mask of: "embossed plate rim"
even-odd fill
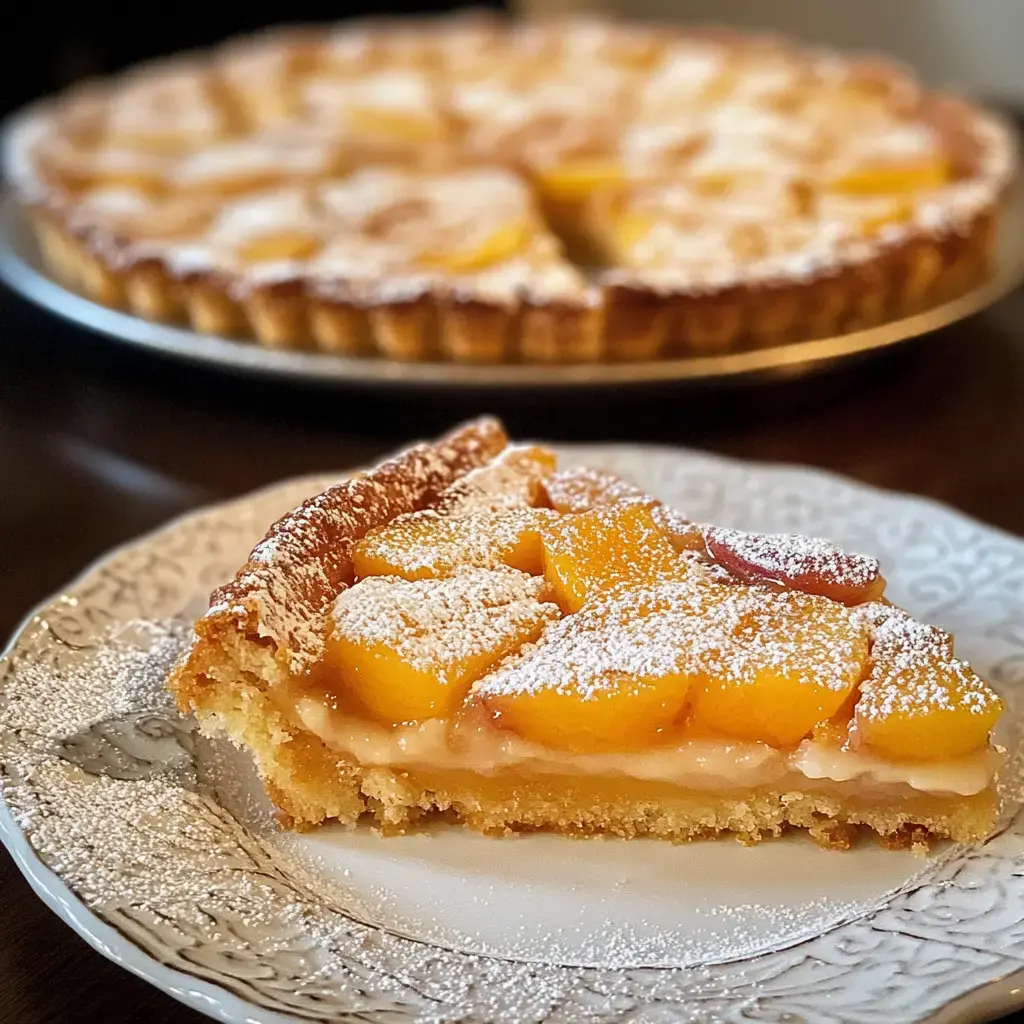
[[[98,952],[191,1007],[224,1021],[265,1021],[279,1024],[292,1018],[251,1003],[218,985],[195,977],[160,962],[88,908],[38,856],[5,804],[0,805],[0,838],[38,896]],[[981,532],[984,538],[993,538],[1024,548],[1021,539],[933,500],[852,481],[837,474],[796,465],[757,463],[652,445],[634,446],[579,445],[566,450],[593,458],[596,451],[618,452],[621,457],[642,459],[646,453],[676,456],[696,468],[742,470],[770,477],[801,477],[838,486],[848,494],[872,494],[937,514],[954,524]],[[143,548],[156,536],[173,532],[194,519],[209,515],[228,514],[280,489],[308,484],[310,489],[348,474],[324,474],[276,483],[244,495],[192,510],[134,540],[119,545],[93,561],[58,593],[40,603],[23,620],[4,649],[3,657],[13,650],[26,630],[63,594],[77,589],[107,563],[133,548]],[[1018,984],[1024,972],[1015,968],[972,989],[959,993],[927,1019],[946,1022],[969,1020],[1007,1011],[1024,1003],[1024,995]]]
[[[43,862],[15,821],[5,800],[0,795],[0,841],[35,894],[65,924],[94,950],[106,959],[200,1013],[228,1024],[294,1024],[295,1019],[255,1006],[223,987],[177,970],[160,962],[90,910],[59,876]],[[133,547],[144,545],[159,534],[177,529],[192,519],[208,512],[245,504],[292,481],[279,481],[235,497],[197,507],[173,517],[154,528],[114,546],[96,557],[59,589],[35,605],[16,626],[0,653],[0,662],[8,656],[35,620],[66,593],[80,586],[101,567]]]

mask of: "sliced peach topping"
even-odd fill
[[[896,761],[939,760],[961,757],[986,746],[991,731],[1002,714],[1003,702],[965,663],[953,657],[951,638],[939,629],[919,623],[900,610],[887,606],[876,606],[880,609],[873,642],[870,674],[864,683],[854,712],[854,740]]]
[[[369,714],[387,725],[449,715],[464,698],[471,684],[506,654],[538,638],[545,624],[558,619],[556,606],[542,602],[544,582],[510,570],[469,570],[447,579],[411,582],[391,577],[365,579],[341,594],[334,607],[321,676],[329,686],[334,679],[343,693],[354,698]]]
[[[628,500],[649,500],[653,505],[657,502],[639,488],[610,471],[586,468],[575,468],[557,472],[543,482],[542,488],[551,507],[561,513],[581,513],[599,506],[613,505]]]
[[[949,180],[950,170],[947,161],[937,158],[910,163],[881,163],[854,168],[835,178],[830,184],[833,189],[846,194],[863,195],[921,192],[942,187]]]
[[[600,592],[622,585],[638,588],[661,579],[686,576],[688,567],[656,524],[649,508],[637,503],[624,503],[618,505],[598,507],[588,512],[554,518],[540,527],[539,538],[543,553],[544,574],[560,607],[567,613],[577,612],[587,599]]]
[[[610,226],[608,241],[620,260],[624,262],[629,262],[630,255],[634,250],[654,229],[658,223],[657,218],[639,213],[621,214]]]
[[[698,526],[645,492],[612,472],[598,469],[578,468],[558,472],[546,479],[542,486],[548,502],[556,511],[563,513],[580,513],[598,507],[630,502],[641,504],[649,508],[657,526],[664,532],[676,550],[704,550],[703,536]]]
[[[414,111],[406,112],[381,108],[369,108],[351,107],[345,113],[344,117],[347,128],[354,132],[371,136],[390,136],[402,141],[415,142],[424,142],[443,137],[444,132],[442,122]]]
[[[442,249],[424,251],[419,255],[420,262],[427,266],[438,267],[457,273],[469,273],[511,259],[524,248],[530,239],[532,232],[529,224],[521,222],[508,224],[498,228],[472,248],[447,247]]]
[[[716,562],[742,577],[773,582],[792,589],[823,596],[844,604],[853,605],[878,600],[884,592],[885,582],[879,573],[879,564],[875,558],[845,552],[826,541],[797,535],[748,533],[738,530],[710,527],[704,530],[707,552]]]
[[[622,181],[623,169],[615,160],[595,158],[578,160],[564,163],[560,165],[542,168],[536,171],[537,180],[543,192],[552,198],[565,200],[580,199],[590,195],[595,189]]]
[[[543,570],[540,530],[555,515],[550,510],[525,508],[496,508],[463,515],[447,516],[432,509],[400,516],[387,526],[372,532],[354,547],[353,564],[357,578],[391,575],[410,580],[446,577],[467,566],[486,568],[504,565],[532,575],[540,575]]]
[[[242,260],[250,262],[302,259],[312,256],[321,246],[322,240],[314,235],[298,231],[256,236],[239,245],[238,254]]]
[[[835,716],[866,673],[868,658],[868,627],[843,606],[822,597],[793,591],[776,592],[753,587],[726,587],[722,602],[705,614],[704,644],[707,648],[704,684],[694,689],[692,697],[692,723],[737,738],[760,741],[779,747],[793,746],[812,732],[816,725]]]
[[[868,627],[840,605],[812,595],[722,585],[698,573],[682,581],[661,581],[638,591],[617,591],[606,601],[591,604],[546,629],[539,642],[503,663],[473,687],[472,699],[483,703],[499,723],[534,742],[577,751],[634,749],[669,739],[689,710],[688,729],[783,747],[794,746],[847,703],[867,668]]]
[[[353,548],[353,561],[356,577],[395,575],[411,580],[447,576],[465,566],[490,567],[506,565],[537,576],[542,572],[542,554],[538,529],[555,514],[549,510],[530,507],[541,498],[541,480],[554,469],[554,456],[543,448],[510,448],[491,463],[467,475],[442,494],[435,508],[405,514],[367,535]]]
[[[659,742],[679,718],[696,675],[685,650],[692,639],[685,630],[686,618],[673,609],[686,604],[681,591],[693,589],[687,584],[667,584],[665,591],[624,594],[607,603],[595,604],[546,628],[539,642],[509,659],[474,685],[470,699],[481,704],[499,725],[536,744],[578,752],[639,749]]]
[[[510,446],[490,462],[469,473],[446,490],[439,500],[438,509],[447,514],[464,510],[483,499],[509,507],[517,507],[547,505],[543,482],[553,474],[556,466],[556,458],[551,451],[539,446]]]
[[[817,742],[836,748],[842,748],[848,746],[850,742],[854,710],[860,695],[859,689],[854,688],[840,707],[831,717],[816,724],[812,731],[811,738]]]

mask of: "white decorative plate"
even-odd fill
[[[449,827],[393,840],[330,828],[300,836],[278,832],[244,755],[201,739],[170,706],[162,680],[213,586],[229,577],[270,522],[325,482],[306,478],[196,513],[107,556],[25,623],[0,665],[0,834],[41,898],[100,952],[192,1006],[224,1021],[510,1022],[619,1024],[690,1021],[881,1022],[976,1020],[1024,1004],[1024,893],[1024,827],[1013,792],[998,834],[977,850],[949,846],[924,859],[865,845],[846,855],[823,851],[801,836],[748,849],[729,841],[676,846],[650,841],[576,841],[543,835],[490,840]],[[883,556],[893,600],[957,633],[958,650],[1001,689],[1009,705],[1003,741],[1015,751],[1024,693],[1024,543],[926,501],[883,493],[806,470],[749,465],[651,447],[566,448],[562,458],[617,469],[694,517],[741,527],[816,533]]]

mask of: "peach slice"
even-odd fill
[[[276,234],[263,235],[247,240],[238,247],[238,256],[246,262],[255,262],[300,259],[304,259],[313,255],[322,245],[321,239],[313,235],[298,231]]]
[[[456,247],[437,251],[428,249],[420,254],[420,262],[426,265],[445,269],[455,273],[469,273],[511,259],[525,247],[531,236],[530,224],[522,223],[511,223],[498,228],[473,248],[460,249]]]
[[[610,471],[587,468],[575,468],[558,472],[543,482],[542,489],[550,506],[560,513],[582,513],[599,506],[613,505],[628,500],[647,500],[653,505],[656,501],[639,488]]]
[[[334,606],[321,677],[328,684],[336,678],[343,693],[351,696],[378,721],[393,724],[447,715],[460,704],[471,684],[506,654],[538,638],[545,625],[559,618],[555,605],[542,602],[544,582],[513,571],[468,570],[448,579],[410,582],[390,577],[366,579],[341,594]]]
[[[878,600],[884,592],[885,582],[880,574],[877,560],[868,556],[848,553],[821,539],[782,534],[758,534],[709,526],[704,531],[707,553],[722,566],[742,577],[778,583],[788,588],[822,596],[843,604],[852,605]]]
[[[551,451],[539,446],[517,446],[509,446],[496,458],[469,473],[446,490],[438,502],[438,510],[447,514],[464,512],[482,504],[487,506],[498,505],[511,508],[530,507],[547,504],[542,482],[556,470],[556,457]]]
[[[497,508],[461,515],[447,516],[432,509],[401,516],[388,525],[370,533],[353,548],[353,565],[357,577],[398,576],[409,581],[449,576],[466,566],[492,568],[504,565],[532,575],[540,575],[543,570],[540,530],[555,514],[546,509],[516,508],[507,509]]]
[[[582,753],[643,748],[658,742],[679,718],[695,677],[686,649],[693,636],[677,627],[688,619],[672,609],[686,604],[686,597],[660,591],[626,594],[608,604],[594,605],[547,628],[538,643],[523,650],[476,683],[470,699],[481,704],[499,725],[536,744]]]
[[[600,469],[578,468],[555,473],[543,482],[542,490],[552,508],[561,513],[580,513],[598,507],[630,502],[641,504],[650,509],[654,521],[665,534],[677,551],[689,550],[704,551],[704,539],[699,527],[645,492],[612,472]]]
[[[656,524],[648,507],[633,502],[610,506],[600,506],[587,512],[554,518],[540,529],[544,574],[552,588],[557,603],[567,613],[578,612],[589,596],[624,584],[636,588],[660,579],[684,577],[690,570]]]
[[[951,170],[945,160],[935,159],[906,164],[882,163],[854,168],[839,176],[830,183],[832,189],[846,194],[867,195],[919,192],[940,188],[948,182]]]
[[[868,670],[869,631],[866,623],[841,605],[819,596],[792,591],[777,592],[754,587],[725,587],[726,594],[711,614],[705,614],[701,643],[705,649],[703,684],[692,691],[691,713],[693,725],[740,739],[764,742],[777,747],[794,746],[813,731],[817,724],[835,717]]]
[[[409,142],[428,142],[442,137],[444,133],[442,122],[426,114],[422,114],[377,108],[350,107],[344,114],[345,125],[350,131],[372,137],[377,136],[386,136]]]
[[[597,188],[617,183],[622,180],[623,172],[622,166],[615,161],[607,159],[574,160],[557,166],[539,168],[536,173],[539,186],[545,194],[554,199],[567,200],[581,199],[588,196]]]
[[[636,591],[618,591],[547,628],[538,643],[502,664],[475,685],[470,698],[482,702],[498,721],[533,742],[579,751],[629,749],[652,744],[673,730],[689,706],[689,729],[782,747],[794,746],[845,706],[867,670],[869,624],[842,606],[815,595],[721,584],[698,572],[683,580],[663,580]]]
[[[812,740],[837,748],[843,748],[849,746],[851,742],[851,731],[855,706],[860,695],[859,688],[854,688],[840,707],[831,717],[816,724],[812,731]]]
[[[905,761],[953,759],[985,747],[990,733],[1003,712],[1002,700],[963,662],[953,657],[951,638],[941,630],[915,621],[907,614],[890,606],[884,609],[882,622],[875,627],[871,672],[864,683],[854,713],[854,739],[890,758]]]
[[[621,214],[611,225],[610,238],[612,246],[619,255],[620,260],[628,261],[628,256],[654,229],[658,223],[655,218],[639,213]]]
[[[531,508],[542,498],[541,481],[555,469],[554,454],[540,447],[517,446],[506,449],[498,458],[463,477],[441,495],[436,507],[399,516],[389,524],[371,532],[352,549],[356,577],[395,575],[412,580],[450,575],[462,566],[492,567],[505,564],[537,576],[542,572],[539,527],[555,514],[548,509]]]

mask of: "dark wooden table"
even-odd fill
[[[88,561],[115,545],[188,508],[239,493],[286,475],[353,465],[413,436],[428,435],[461,416],[484,411],[503,412],[516,433],[555,438],[642,439],[698,447],[731,455],[820,466],[876,485],[928,495],[1017,534],[1024,534],[1024,290],[985,313],[903,353],[824,380],[704,397],[661,391],[637,394],[595,393],[579,398],[517,396],[497,403],[495,396],[361,394],[284,390],[151,360],[91,338],[0,294],[0,536],[4,539],[0,576],[0,632],[9,633],[32,605],[56,590]],[[37,1024],[47,1021],[197,1021],[203,1019],[94,954],[36,899],[5,854],[0,854],[0,1023]]]

